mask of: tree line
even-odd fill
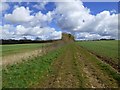
[[[1,39],[0,42],[0,44],[21,44],[34,43],[51,43],[56,41],[60,41],[58,40],[15,40],[11,39],[7,40]]]

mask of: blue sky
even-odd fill
[[[116,24],[116,20],[115,22],[115,26],[110,23],[106,22],[106,26],[100,22],[105,22],[102,20],[104,15],[106,18],[103,20],[105,20],[109,19],[107,17],[109,17],[110,19],[108,20],[115,18],[118,13],[118,3],[116,2],[83,2],[83,4],[82,5],[80,0],[80,2],[75,2],[73,5],[73,9],[71,6],[72,4],[69,4],[65,3],[64,5],[59,3],[57,4],[53,2],[46,3],[30,2],[31,3],[26,2],[16,3],[18,2],[13,2],[5,3],[6,5],[7,3],[8,7],[6,10],[3,10],[3,18],[2,16],[3,22],[3,30],[5,26],[5,31],[7,28],[8,32],[6,33],[14,33],[15,36],[15,33],[17,38],[19,38],[26,34],[30,30],[31,33],[28,33],[31,35],[34,29],[35,28],[39,27],[39,30],[36,30],[36,33],[40,33],[40,34],[32,35],[38,37],[45,39],[46,35],[44,35],[39,32],[43,32],[47,33],[48,36],[49,32],[53,32],[52,33],[51,35],[46,38],[48,39],[52,39],[52,38],[56,39],[60,38],[60,34],[62,31],[69,32],[74,35],[75,35],[76,38],[81,39],[79,38],[89,39],[108,38],[115,38],[115,35],[109,35],[114,31],[109,31],[107,32],[106,30],[115,28]],[[16,20],[15,14],[19,13],[19,11],[24,13],[26,16],[26,18],[24,17],[26,20],[27,21],[23,20]],[[91,25],[93,25],[93,22],[90,21],[94,20],[95,24],[97,22],[98,24],[92,29],[96,29],[92,31]],[[75,17],[75,16],[69,16],[73,14],[74,15],[74,14],[78,16]],[[11,27],[9,26],[12,25],[12,30],[7,26]],[[22,13],[20,13],[20,15],[21,19],[22,19]],[[30,22],[30,20],[27,20],[27,18],[32,18]],[[101,33],[100,31],[102,27],[102,29],[104,29]],[[31,23],[35,24],[32,27]],[[63,15],[63,17],[58,16],[60,15]],[[13,12],[16,11],[16,12],[14,15]],[[21,32],[23,35],[21,34],[17,34]],[[56,36],[58,33],[59,37]],[[3,3],[3,7],[5,7],[5,6]],[[71,13],[71,11],[72,9],[73,13]],[[12,36],[8,37],[9,38],[13,37]],[[92,38],[87,38],[90,36]],[[46,19],[50,19],[51,20],[46,20]],[[76,22],[74,21],[72,20],[76,20]],[[32,37],[32,39],[34,38],[36,37]],[[50,29],[51,31],[47,30]],[[39,16],[39,17],[37,16],[38,14]],[[53,33],[53,36],[50,36],[52,35]],[[27,13],[24,12],[26,11]],[[70,20],[65,20],[68,19]],[[84,27],[86,26],[87,28]],[[108,36],[103,36],[106,35]],[[83,9],[82,7],[83,5]],[[90,9],[90,13],[89,11]]]
[[[94,13],[96,16],[96,14],[101,12],[105,10],[109,11],[114,10],[116,10],[118,14],[118,2],[84,2],[84,6],[88,8],[90,8],[91,11],[93,15]]]
[[[96,15],[96,14],[101,12],[105,10],[111,11],[112,10],[116,10],[118,14],[118,2],[83,2],[83,5],[91,10],[92,14]],[[15,5],[17,5],[26,7],[30,7],[30,9],[33,9],[35,11],[33,12],[38,12],[39,10],[32,7],[31,6],[35,5],[36,3],[37,5],[37,2],[33,2],[28,4],[25,2],[18,3],[16,2],[9,2],[8,4],[10,5],[10,10],[9,8],[6,12],[8,13],[12,13],[13,10]],[[41,10],[43,14],[44,13],[45,15],[46,12],[54,10],[55,7],[54,2],[50,2],[44,7],[47,9]]]

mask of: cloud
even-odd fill
[[[27,36],[37,36],[43,39],[43,40],[52,39],[60,39],[61,37],[61,31],[57,31],[53,28],[47,27],[40,28],[39,26],[26,28],[24,26],[18,25],[16,28],[16,35]]]
[[[12,22],[13,26],[15,22],[16,23],[19,25],[15,26],[14,25],[13,33],[9,34],[11,35],[8,37],[6,36],[11,32],[9,31],[11,27],[6,28],[5,30],[4,26],[5,28],[5,24],[3,27],[3,31],[7,31],[8,32],[4,32],[4,37],[2,38],[11,38],[10,36],[12,36],[12,34],[15,38],[20,39],[20,37],[24,37],[23,36],[31,38],[39,37],[43,39],[43,40],[52,39],[60,39],[61,37],[61,31],[56,31],[55,28],[48,27],[50,26],[48,24],[52,21],[53,17],[53,15],[54,13],[50,11],[49,11],[45,14],[41,13],[41,11],[34,13],[34,15],[30,15],[31,12],[28,7],[26,8],[22,6],[21,7],[15,6],[14,10],[13,10],[12,14],[5,14],[4,18],[8,21],[11,22]]]
[[[78,33],[74,36],[76,36],[76,40],[91,40],[104,39],[109,39],[113,37],[109,36],[102,36],[98,34],[93,34],[86,32],[82,32]]]
[[[14,9],[12,13],[10,14],[5,14],[4,17],[6,21],[12,22],[12,25],[8,25],[8,24],[3,26],[3,33],[5,34],[4,37],[7,36],[5,37],[11,38],[13,34],[16,38],[18,38],[23,36],[32,37],[38,37],[44,39],[44,40],[49,39],[60,39],[61,37],[61,32],[69,32],[73,34],[76,38],[78,40],[90,39],[91,40],[95,39],[108,38],[117,38],[118,34],[118,14],[115,14],[115,11],[103,11],[95,15],[92,15],[90,9],[89,10],[86,6],[85,8],[83,4],[81,1],[71,0],[73,2],[57,2],[55,3],[56,9],[55,7],[53,11],[49,11],[45,14],[44,14],[40,11],[38,12],[33,12],[35,13],[31,15],[32,9],[34,10],[33,8],[29,9],[28,7],[25,8],[24,6],[18,7],[20,6],[14,6]],[[57,25],[63,30],[61,31],[56,31],[56,29],[54,28],[52,28],[48,25],[54,20],[55,20]],[[41,10],[41,9],[45,9],[45,4],[46,6],[47,2],[43,2],[36,5]],[[41,3],[43,5],[42,8],[38,6],[40,6]],[[13,25],[17,23],[17,27]]]
[[[84,7],[82,3],[83,2],[79,2],[78,1],[74,2],[69,2],[65,3],[67,2],[56,3],[56,8],[55,12],[57,13],[57,20],[58,18],[57,23],[63,30],[68,30],[75,31],[81,28],[81,25],[84,25],[83,20],[88,21],[90,21],[92,19],[92,15],[88,14],[90,13],[90,10],[86,8],[84,8]]]
[[[116,13],[118,12],[114,9],[110,11],[111,14]]]
[[[7,25],[0,26],[0,35],[1,35],[0,39],[9,39],[13,37],[15,31],[12,31],[16,28],[12,25],[6,24]]]
[[[11,13],[13,14],[5,14],[4,16],[5,20],[10,22],[14,24],[15,23],[23,24],[27,26],[35,26],[39,25],[40,27],[40,24],[43,28],[43,26],[48,24],[48,23],[52,21],[53,17],[53,12],[51,11],[49,11],[45,14],[41,13],[41,11],[34,13],[34,15],[31,15],[32,10],[29,10],[28,6],[27,8],[26,8],[22,6],[20,7],[15,5],[14,8],[13,12]]]
[[[3,2],[1,3],[0,4],[0,12],[4,11],[10,8],[9,6],[10,5],[4,2]]]
[[[34,17],[30,15],[30,11],[28,7],[26,8],[22,6],[23,7],[18,7],[13,10],[12,14],[5,14],[5,18],[6,20],[14,23],[27,22],[32,20],[33,18]]]
[[[117,39],[118,27],[118,14],[112,14],[111,16],[109,11],[104,11],[96,15],[96,22],[100,22],[96,25],[95,32],[98,33],[103,36],[109,36],[116,37]]]
[[[24,25],[29,27],[30,26],[34,26],[32,27],[36,26],[45,27],[43,26],[48,26],[48,24],[52,21],[53,17],[53,13],[49,11],[49,12],[45,14],[41,13],[41,11],[37,12],[39,13],[36,13],[33,19],[27,23],[24,23]]]
[[[111,13],[110,11],[103,11],[97,14],[98,15],[93,15],[89,12],[91,12],[90,9],[86,8],[81,1],[79,1],[71,0],[74,2],[56,2],[56,6],[55,13],[57,14],[56,16],[56,20],[57,24],[63,31],[70,32],[74,35],[77,35],[74,33],[82,33],[76,36],[77,37],[76,39],[81,37],[82,39],[84,34],[85,36],[83,37],[88,39],[87,37],[88,35],[89,39],[102,38],[100,37],[113,38],[117,38],[118,24],[118,14]],[[82,38],[81,36],[82,34]]]
[[[21,39],[23,37],[27,37],[33,39],[31,38],[39,37],[43,40],[58,39],[62,38],[61,37],[61,31],[57,31],[53,28],[49,27],[45,27],[41,28],[39,26],[33,27],[25,27],[21,25],[18,25],[15,27],[12,25],[7,24],[3,26],[0,26],[0,34],[3,36],[0,38],[7,39],[12,39],[13,37],[17,39]]]
[[[42,2],[41,2],[33,6],[35,8],[41,10],[45,9],[45,7],[48,2],[44,1]]]

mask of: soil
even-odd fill
[[[120,72],[120,66],[119,66],[119,62],[117,62],[117,63],[113,62],[112,58],[106,57],[105,56],[101,56],[97,54],[94,52],[88,50],[88,52],[90,52],[91,54],[94,54],[96,57],[99,58],[99,60],[103,61],[104,62],[110,65],[113,68],[119,72]],[[120,61],[118,60],[118,61]],[[119,58],[118,58],[119,59]]]
[[[94,62],[89,61],[89,59],[83,55],[84,51],[82,54],[81,48],[77,47],[79,46],[69,45],[66,49],[64,53],[55,60],[55,62],[53,62],[51,66],[50,71],[45,74],[40,80],[41,81],[37,83],[34,85],[29,87],[42,88],[100,88],[113,87],[117,87],[117,82],[110,77],[102,71],[97,67],[96,66]],[[90,53],[89,55],[91,55]]]

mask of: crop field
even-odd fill
[[[4,45],[0,46],[2,47],[2,56],[6,56],[12,54],[21,53],[27,51],[29,51],[41,48],[43,46],[45,46],[45,44],[16,44],[12,45]]]
[[[118,59],[118,41],[117,40],[115,41],[88,41],[78,42],[82,47],[87,48],[87,49],[92,51],[100,55],[108,57],[113,59],[116,60]]]
[[[45,43],[47,44],[18,44],[6,45],[2,45],[0,46],[2,49],[1,50],[1,54],[0,55],[1,55],[3,60],[2,61],[2,66],[5,66],[9,64],[12,64],[20,62],[24,60],[28,60],[28,58],[30,58],[41,55],[45,49],[46,48],[51,44],[49,43]]]
[[[37,81],[44,73],[44,71],[46,71],[49,67],[51,63],[52,63],[54,59],[56,59],[58,55],[61,51],[62,50],[55,50],[53,53],[53,51],[48,54],[41,57],[42,56],[32,58],[31,60],[23,62],[19,64],[17,64],[10,66],[3,70],[3,87],[27,87]],[[6,70],[10,71],[11,72],[6,72]]]
[[[45,53],[41,55],[33,56],[30,58],[25,58],[28,60],[24,60],[21,62],[13,64],[9,64],[2,68],[2,87],[5,88],[116,88],[120,86],[119,81],[120,83],[120,73],[112,67],[111,66],[110,64],[105,62],[100,59],[102,58],[97,58],[97,57],[94,53],[96,53],[102,56],[108,57],[113,59],[114,60],[118,59],[117,58],[117,53],[118,49],[117,45],[117,41],[92,41],[84,42],[74,42],[58,46],[59,47],[53,47],[56,45],[47,45],[49,46]],[[41,50],[39,49],[44,44],[30,44],[26,46],[26,44],[24,45],[15,45],[15,49],[13,44],[13,49],[9,46],[3,45],[3,52],[5,56],[8,55],[7,50],[16,50],[16,52],[18,48],[20,51],[25,48],[27,49],[34,50],[34,49]],[[91,54],[91,50],[93,52],[95,52]]]
[[[118,18],[119,14],[118,10],[119,2],[113,0],[105,2],[99,0],[99,2],[89,0],[89,2],[85,2],[84,0],[53,0],[51,3],[51,0],[14,0],[1,0],[0,7],[1,14],[0,29],[0,74],[0,90],[11,89],[32,89],[30,90],[39,89],[76,89],[80,90],[91,89],[89,90],[96,89],[94,90],[101,89],[120,90],[120,49],[119,44],[120,40],[118,27],[120,26],[118,22]]]
[[[114,40],[112,41],[89,41],[77,42],[81,47],[85,48],[89,51],[96,55],[96,56],[100,57],[104,60],[111,64],[114,64],[114,66],[118,65],[119,61],[118,48],[118,40]]]

